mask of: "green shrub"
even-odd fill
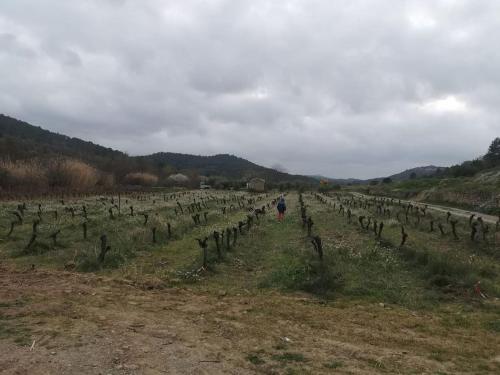
[[[309,263],[307,270],[306,278],[301,281],[300,289],[311,293],[320,294],[328,294],[341,288],[342,284],[341,276],[335,272],[334,268],[325,262],[316,260]]]
[[[494,321],[490,321],[485,324],[485,328],[486,328],[491,331],[496,332],[500,332],[500,320],[492,320]]]
[[[76,269],[81,272],[94,272],[98,271],[102,269],[115,269],[119,267],[127,261],[124,255],[118,252],[112,250],[107,253],[105,258],[103,262],[99,263],[97,258],[95,254],[91,253],[83,253],[78,256],[76,260]]]
[[[300,353],[299,353],[286,352],[281,354],[273,355],[273,359],[282,362],[306,362],[308,359],[304,357],[304,355]]]
[[[265,360],[260,357],[258,353],[254,354],[248,354],[246,357],[247,361],[248,361],[255,365],[260,365],[265,363]]]
[[[291,290],[300,290],[315,294],[323,295],[332,293],[341,289],[343,285],[343,281],[341,275],[337,271],[331,258],[321,261],[311,255],[305,255],[291,254],[288,258],[280,263],[272,272],[268,284]]]

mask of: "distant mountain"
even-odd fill
[[[288,181],[299,182],[309,184],[316,184],[315,180],[309,177],[298,175],[294,175],[278,171],[274,169],[263,167],[242,158],[233,155],[225,154],[221,154],[210,156],[201,156],[177,153],[166,153],[162,152],[146,156],[137,157],[138,159],[147,161],[160,168],[164,165],[169,165],[180,171],[187,170],[194,170],[201,175],[208,176],[219,176],[234,179],[248,179],[254,177],[259,177],[271,182]]]
[[[14,160],[36,158],[45,159],[60,156],[70,157],[84,161],[103,171],[112,173],[120,180],[126,173],[140,171],[154,173],[161,178],[167,174],[176,172],[202,175],[210,177],[220,177],[232,180],[240,180],[255,177],[262,178],[271,183],[290,183],[317,184],[315,179],[299,175],[293,175],[257,165],[247,160],[231,155],[226,154],[210,156],[202,156],[164,152],[143,156],[132,157],[122,152],[101,146],[94,143],[48,131],[19,120],[0,114],[0,158],[7,158]]]
[[[333,178],[320,175],[312,175],[314,176],[309,176],[319,181],[324,180],[325,180],[332,184],[346,185],[353,184],[361,184],[366,182],[366,180],[364,180],[352,178],[345,179]]]
[[[409,169],[399,173],[389,176],[393,181],[401,181],[408,180],[414,178],[426,177],[434,175],[440,171],[446,170],[448,168],[429,165],[431,166],[426,166]]]
[[[447,170],[447,168],[434,166],[430,166],[418,167],[406,170],[402,172],[388,176],[392,181],[403,181],[408,180],[414,178],[418,178],[423,177],[432,176],[441,171]],[[380,181],[387,177],[382,177],[370,179],[356,179],[354,178],[342,179],[327,177],[320,175],[315,175],[310,177],[312,177],[318,180],[326,180],[333,184],[348,185],[366,184],[372,181]]]

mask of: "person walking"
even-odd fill
[[[278,215],[278,220],[280,221],[284,220],[284,216],[286,209],[286,205],[285,200],[283,196],[281,196],[277,205]]]

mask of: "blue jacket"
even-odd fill
[[[277,206],[277,210],[281,213],[284,213],[286,210],[286,205],[284,200],[280,200]]]

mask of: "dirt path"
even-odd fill
[[[442,372],[466,373],[471,359],[492,369],[500,369],[500,338],[481,330],[453,328],[445,330],[440,324],[440,319],[430,314],[374,304],[356,304],[340,301],[329,304],[307,296],[270,293],[228,295],[224,291],[200,293],[186,288],[173,288],[162,290],[141,290],[126,283],[97,276],[37,270],[19,271],[1,265],[0,273],[0,374],[240,374],[331,373],[334,368],[341,373],[407,372],[430,373]]]
[[[401,202],[405,203],[409,203],[422,206],[425,205],[430,209],[438,212],[445,213],[449,212],[453,215],[468,219],[471,215],[475,215],[477,219],[477,217],[482,217],[484,221],[492,224],[496,224],[499,218],[494,216],[472,211],[455,208],[445,206],[441,205],[430,204],[428,203],[409,200],[405,200],[401,199]],[[361,197],[370,198],[381,198],[378,196],[368,195],[356,192],[352,192],[353,195]]]

